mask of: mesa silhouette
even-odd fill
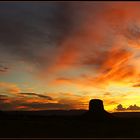
[[[96,121],[98,120],[102,121],[100,120],[107,120],[113,118],[113,116],[105,110],[104,109],[103,101],[99,99],[92,99],[91,101],[90,99],[89,106],[89,110],[83,115],[84,117],[89,119],[96,120]]]

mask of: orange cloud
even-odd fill
[[[105,63],[101,66],[100,70],[101,74],[99,74],[99,75],[95,81],[100,82],[102,81],[102,83],[110,81],[120,81],[134,76],[135,74],[135,70],[133,66],[129,65],[129,60],[130,60],[132,55],[131,53],[124,50],[118,50],[114,49],[112,50],[111,51],[109,56],[106,60]]]
[[[9,88],[7,91],[7,92],[11,93],[15,94],[13,93],[18,93],[22,91],[17,87],[11,87],[13,88]]]
[[[0,82],[0,92],[3,92],[7,94],[14,94],[12,95],[16,94],[15,95],[21,91],[19,87],[17,87],[17,85],[12,83]]]
[[[15,108],[20,110],[23,109],[27,109],[29,107],[25,106],[18,106]]]
[[[139,33],[133,28],[137,20],[138,28],[140,25],[139,18],[140,12],[139,7],[137,3],[109,3],[104,5],[102,9],[96,12],[97,15],[91,16],[91,8],[85,22],[83,22],[73,34],[66,36],[60,45],[60,49],[52,66],[48,69],[56,72],[63,71],[61,72],[70,71],[70,68],[76,68],[76,72],[86,66],[88,70],[94,70],[93,75],[90,75],[86,78],[77,77],[75,78],[66,78],[68,77],[61,78],[57,78],[53,84],[65,84],[63,83],[69,84],[73,83],[81,85],[91,85],[91,86],[99,84],[102,82],[103,84],[112,82],[113,81],[123,81],[128,82],[134,79],[138,74],[135,69],[135,66],[130,63],[130,61],[134,55],[134,53],[132,50],[132,46],[129,46],[129,40],[133,40],[135,42]],[[130,38],[131,35],[134,38]],[[88,72],[84,73],[88,75]],[[128,36],[129,33],[129,38]]]
[[[71,84],[72,82],[73,81],[69,78],[68,78],[61,77],[57,78],[49,84],[53,85],[66,84]]]

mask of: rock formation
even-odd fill
[[[99,99],[91,99],[89,103],[89,108],[88,112],[83,116],[88,117],[88,119],[100,120],[104,120],[112,118],[112,115],[105,110],[104,109],[103,101]]]

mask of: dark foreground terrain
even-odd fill
[[[137,112],[133,113],[113,113],[111,114],[115,117],[109,119],[101,120],[96,120],[91,118],[93,117],[86,117],[83,115],[86,111],[80,110],[82,111],[50,111],[28,112],[1,112],[0,115],[0,138],[140,138],[140,113]]]

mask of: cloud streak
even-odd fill
[[[28,96],[32,95],[30,96],[35,96],[49,100],[53,100],[52,97],[48,96],[35,93],[21,93],[23,92],[19,93],[19,94],[24,95],[30,95]]]

